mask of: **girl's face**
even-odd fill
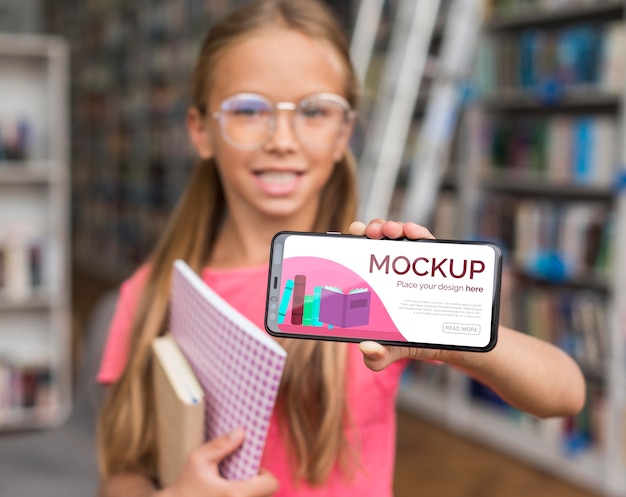
[[[275,219],[301,219],[311,223],[317,210],[320,193],[331,175],[335,162],[341,159],[347,147],[352,125],[351,119],[342,127],[343,131],[322,146],[310,146],[298,136],[292,125],[295,111],[288,104],[275,112],[275,125],[262,143],[244,147],[238,146],[221,131],[219,120],[210,116],[219,111],[224,100],[237,94],[250,93],[261,95],[271,104],[282,102],[297,103],[309,96],[322,93],[329,93],[345,97],[346,72],[340,58],[331,46],[296,31],[282,28],[269,28],[242,40],[224,50],[212,71],[212,77],[205,116],[194,110],[190,111],[188,122],[192,140],[201,158],[215,157],[230,211],[243,208],[243,214],[259,214]],[[254,107],[248,104],[238,111],[245,117]],[[307,126],[299,126],[298,131],[302,137]],[[312,140],[321,140],[317,135]]]

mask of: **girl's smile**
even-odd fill
[[[297,189],[301,178],[303,177],[304,173],[291,170],[270,170],[252,171],[259,187],[265,195],[281,197],[293,194]]]

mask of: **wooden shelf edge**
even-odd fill
[[[578,21],[588,22],[590,18],[618,17],[624,10],[624,2],[620,0],[607,0],[602,2],[598,1],[593,3],[573,2],[569,5],[565,5],[559,8],[545,9],[534,7],[524,8],[514,13],[496,12],[485,22],[485,29],[489,31],[498,31],[510,29],[521,29],[530,27],[569,23]]]

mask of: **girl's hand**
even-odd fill
[[[248,480],[238,481],[224,479],[219,473],[218,466],[220,461],[240,447],[245,437],[243,429],[238,429],[228,434],[212,439],[195,449],[190,455],[178,479],[171,486],[156,494],[161,497],[171,497],[182,496],[186,497],[229,496],[235,495],[243,497],[268,497],[277,492],[279,487],[278,482],[274,476],[268,472],[264,471]]]
[[[363,354],[365,365],[376,372],[385,368],[394,361],[407,358],[425,360],[441,360],[441,351],[437,350],[412,347],[392,346],[384,346],[374,341],[364,341],[358,345]],[[353,222],[349,229],[350,234],[361,236],[365,235],[373,239],[390,238],[388,239],[406,238],[414,240],[427,238],[431,240],[435,238],[428,229],[415,223],[409,222],[405,223],[378,219],[373,219],[367,225],[358,221]]]
[[[379,218],[371,220],[367,225],[357,220],[351,224],[349,228],[349,233],[354,235],[361,236],[365,235],[370,238],[375,239],[380,239],[384,238],[395,239],[405,237],[409,239],[434,239],[434,237],[427,228],[412,222],[402,223],[404,222],[388,221]]]

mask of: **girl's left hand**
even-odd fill
[[[391,346],[382,345],[372,341],[364,341],[358,345],[363,354],[365,365],[375,371],[380,371],[395,361],[406,358],[437,361],[441,360],[442,351],[438,350],[413,347]],[[392,239],[402,238],[415,239],[435,239],[428,229],[415,223],[409,222],[405,223],[380,219],[373,219],[367,225],[358,221],[353,222],[349,229],[349,234],[360,236],[365,235],[370,238],[375,239],[387,238]]]
[[[377,218],[372,220],[366,225],[360,221],[356,221],[351,224],[349,228],[349,233],[354,235],[361,236],[365,235],[370,238],[375,239],[380,239],[384,238],[395,239],[405,237],[409,239],[436,239],[427,228],[412,222],[405,223],[396,221],[388,221]]]

